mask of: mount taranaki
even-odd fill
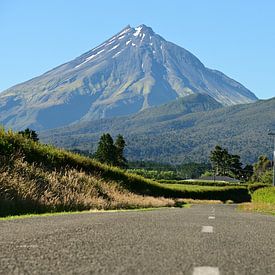
[[[29,127],[38,130],[49,129],[68,125],[72,123],[89,121],[102,118],[108,118],[133,114],[150,107],[156,106],[193,94],[204,94],[209,95],[224,106],[253,102],[257,100],[256,96],[242,85],[218,71],[207,68],[193,55],[186,50],[166,40],[154,32],[151,28],[143,25],[133,28],[128,26],[114,36],[97,47],[70,61],[47,72],[42,75],[8,89],[0,94],[0,124],[16,129],[22,129]]]

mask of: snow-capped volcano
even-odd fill
[[[153,32],[151,28],[143,25],[133,28],[128,26],[102,44],[71,61],[51,70],[40,76],[13,87],[0,94],[0,122],[6,126],[18,129],[29,127],[37,129],[47,129],[67,125],[74,122],[91,120],[99,118],[113,117],[131,114],[150,107],[159,105],[184,96],[197,93],[207,94],[224,105],[230,105],[251,102],[257,100],[256,96],[239,83],[229,78],[220,72],[206,68],[196,57],[186,50],[166,40]]]

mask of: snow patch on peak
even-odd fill
[[[105,51],[104,49],[97,52],[97,53],[90,56],[85,59],[85,61],[80,64],[74,67],[77,68],[81,66],[94,58],[101,53]]]
[[[112,41],[106,44],[106,46],[108,46],[116,42],[115,40]]]
[[[144,34],[143,32],[141,41],[143,41],[143,40],[145,36],[145,32]]]
[[[136,32],[132,35],[137,36],[140,34],[140,33],[142,29],[142,27],[140,26],[135,28]]]
[[[126,42],[126,46],[127,45],[132,41],[130,40]]]
[[[130,26],[129,28],[126,29],[119,33],[119,36],[126,34],[127,32],[131,30]]]
[[[113,55],[112,58],[113,58],[117,57],[120,53],[124,51],[124,49],[122,49],[122,50]]]
[[[108,52],[109,52],[117,48],[117,46],[118,48],[120,44],[118,44],[116,45],[109,50]]]

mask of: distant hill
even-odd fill
[[[151,28],[143,25],[133,28],[128,26],[112,37],[97,47],[72,60],[30,80],[10,88],[0,94],[0,124],[16,129],[23,129],[29,127],[38,130],[49,129],[68,125],[74,123],[128,115],[156,106],[173,101],[177,98],[200,93],[212,96],[215,100],[223,105],[231,105],[256,101],[257,97],[242,85],[218,71],[207,68],[190,52],[166,40],[154,32]]]
[[[127,144],[127,157],[132,160],[150,160],[160,162],[179,163],[193,161],[199,162],[208,160],[209,152],[218,144],[227,147],[231,153],[240,154],[244,163],[254,162],[260,154],[266,154],[271,157],[273,143],[267,133],[268,129],[275,129],[275,98],[268,100],[261,100],[254,103],[224,107],[208,95],[192,95],[166,104],[143,111],[135,115],[124,117],[98,120],[89,122],[80,123],[67,127],[39,133],[42,140],[66,148],[75,148],[94,151],[100,136],[103,132],[109,132],[113,135],[121,134],[125,136]]]

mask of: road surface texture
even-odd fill
[[[261,214],[244,213],[237,211],[235,205],[195,205],[190,208],[164,209],[148,211],[114,212],[77,214],[46,217],[36,217],[23,219],[0,221],[0,274],[204,274],[275,274],[275,217]]]

